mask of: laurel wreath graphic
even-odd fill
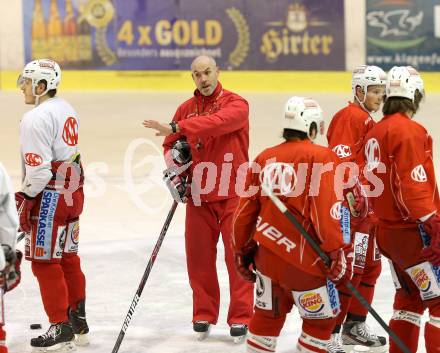
[[[234,25],[238,34],[238,40],[236,45],[233,51],[229,55],[229,63],[234,67],[239,67],[243,62],[249,54],[250,46],[250,32],[249,27],[246,20],[240,11],[234,7],[226,9],[226,13],[230,18]]]
[[[96,39],[96,46],[98,54],[103,62],[108,66],[110,66],[117,62],[117,58],[116,55],[108,45],[106,36],[107,28],[107,27],[103,28],[97,28],[95,33]]]

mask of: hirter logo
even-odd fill
[[[42,164],[42,157],[37,154],[33,153],[26,153],[25,156],[25,164],[33,167],[38,166]]]
[[[341,144],[334,147],[333,150],[339,158],[344,158],[348,157],[352,154],[350,146],[349,146]]]
[[[65,122],[62,136],[63,140],[67,145],[72,146],[76,146],[78,143],[78,125],[76,119],[72,117],[69,117]]]
[[[416,165],[418,166],[414,167],[411,173],[411,177],[414,181],[419,182],[426,182],[427,180],[427,176],[425,171],[422,165]]]

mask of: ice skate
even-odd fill
[[[355,321],[350,321],[343,324],[342,340],[344,348],[348,353],[352,350],[356,351],[360,348],[355,346],[364,346],[369,348],[369,352],[376,353],[382,353],[388,351],[388,347],[387,342],[385,337],[374,334],[365,322]]]
[[[195,321],[193,324],[193,330],[196,332],[197,336],[197,340],[201,341],[207,338],[209,334],[211,326],[211,324],[207,321]]]
[[[327,345],[327,353],[345,353],[345,351],[343,347],[341,336],[339,333],[336,333],[332,334],[330,339]]]
[[[238,344],[243,342],[246,336],[248,329],[247,325],[243,324],[232,324],[230,328],[230,336],[233,338],[234,342],[234,343]]]
[[[75,350],[74,338],[75,338],[72,327],[70,323],[57,323],[51,325],[46,333],[37,337],[31,339],[32,353],[44,353],[48,352],[53,353],[67,353],[71,352]]]
[[[79,346],[85,346],[89,344],[88,336],[89,328],[87,324],[85,310],[85,301],[83,300],[77,303],[77,308],[74,312],[70,307],[68,312],[69,320],[72,326],[75,337],[75,344]]]

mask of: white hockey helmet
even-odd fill
[[[285,129],[290,129],[305,132],[310,139],[310,128],[312,123],[316,123],[318,132],[322,135],[324,134],[324,123],[322,111],[319,105],[314,99],[295,96],[293,96],[286,102],[284,112],[282,127]]]
[[[372,66],[362,65],[357,67],[353,70],[352,77],[352,91],[354,96],[356,97],[356,87],[359,86],[361,87],[364,93],[367,93],[369,86],[376,85],[381,85],[386,86],[387,75],[381,68],[377,66]],[[366,97],[364,96],[364,102]]]
[[[395,66],[389,71],[388,75],[386,89],[386,93],[387,97],[401,97],[409,99],[412,101],[414,101],[416,89],[424,96],[424,84],[422,79],[417,70],[410,66]]]
[[[30,62],[26,64],[22,72],[17,81],[17,85],[20,87],[25,79],[31,79],[32,81],[33,92],[35,96],[41,96],[45,95],[48,91],[53,89],[57,89],[60,83],[61,79],[61,70],[59,65],[55,61],[48,59],[38,59]],[[45,80],[47,83],[46,90],[42,94],[38,95],[36,93],[36,89],[38,85],[41,80]]]

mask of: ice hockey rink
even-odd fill
[[[164,165],[161,155],[161,139],[141,126],[142,119],[156,119],[169,122],[178,104],[188,97],[190,93],[111,92],[93,93],[63,93],[59,94],[71,102],[78,112],[81,122],[79,143],[86,172],[86,204],[81,220],[80,249],[82,264],[87,280],[87,316],[90,328],[90,346],[77,348],[80,353],[110,353],[112,349],[172,202],[171,198],[160,179]],[[235,345],[230,337],[226,319],[228,300],[227,274],[223,259],[223,247],[220,241],[218,249],[218,270],[221,287],[221,311],[218,324],[212,328],[210,337],[202,342],[196,340],[191,324],[192,300],[186,270],[184,247],[184,207],[179,205],[119,351],[123,353],[233,353],[246,352],[245,344]],[[48,324],[41,301],[37,283],[31,272],[29,262],[24,261],[22,266],[23,274],[21,286],[5,296],[7,342],[10,353],[30,353],[29,339],[46,331]],[[262,149],[280,142],[280,117],[284,103],[290,95],[306,95],[317,99],[324,111],[326,121],[350,99],[350,94],[309,94],[297,91],[292,86],[292,94],[239,93],[249,101],[251,122],[250,157],[255,157]],[[1,122],[0,142],[0,159],[12,177],[15,188],[19,188],[20,174],[18,127],[22,114],[32,107],[24,105],[21,92],[0,92]],[[416,119],[428,129],[434,140],[435,164],[439,166],[440,107],[437,103],[440,95],[432,95],[428,95]],[[387,323],[391,315],[394,290],[388,266],[385,260],[373,305]],[[293,352],[300,330],[299,316],[294,308],[280,336],[277,352]],[[368,322],[379,334],[385,334],[378,324],[370,316]],[[44,330],[29,330],[31,323],[41,323]],[[425,352],[423,335],[420,336],[419,352]]]

